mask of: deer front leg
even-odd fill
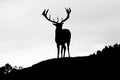
[[[63,56],[63,46],[61,44],[61,59]]]
[[[61,45],[57,44],[57,51],[58,55],[57,53],[57,58],[59,58],[59,54],[60,46]]]

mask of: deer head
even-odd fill
[[[60,26],[58,27],[62,27],[62,26],[67,19],[69,18],[71,11],[71,9],[69,8],[65,8],[67,15],[67,16],[64,20],[62,17],[60,22],[59,23],[59,18],[57,16],[57,21],[53,20],[55,19],[51,20],[51,13],[48,18],[47,16],[49,9],[46,10],[46,8],[43,12],[42,15],[49,21],[53,23],[53,25],[57,26],[56,27]]]

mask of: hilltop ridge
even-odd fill
[[[21,69],[22,70],[13,70],[9,73],[5,75],[4,74],[3,80],[14,80],[31,79],[39,79],[44,78],[44,79],[48,78],[49,75],[50,77],[49,76],[50,79],[61,76],[67,77],[68,74],[69,76],[69,77],[74,75],[78,75],[78,74],[82,76],[87,75],[85,76],[92,75],[101,74],[102,72],[102,76],[104,74],[108,74],[110,72],[112,74],[111,72],[114,71],[114,74],[117,73],[118,69],[119,69],[120,53],[120,44],[116,44],[112,46],[106,46],[102,51],[98,51],[95,53],[91,55],[83,57],[77,56],[79,57],[62,58],[57,59],[59,58],[57,58],[46,60],[35,64],[30,67]],[[55,75],[57,76],[54,76]]]

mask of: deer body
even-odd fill
[[[48,19],[47,14],[49,9],[46,11],[45,9],[44,12],[42,14],[46,19],[53,23],[53,25],[57,26],[56,27],[55,34],[55,41],[57,45],[57,52],[58,50],[57,54],[58,53],[57,57],[59,58],[60,49],[61,47],[61,57],[65,57],[66,48],[66,46],[68,51],[68,55],[70,58],[70,53],[69,48],[70,44],[71,34],[70,30],[66,29],[62,29],[62,27],[64,23],[69,17],[71,11],[70,7],[69,9],[66,9],[67,15],[67,16],[63,21],[63,18],[61,22],[58,22],[59,20],[57,17],[57,23],[56,21],[53,20],[55,19],[51,20],[50,17],[51,17],[50,15]],[[67,47],[66,45],[67,43]]]
[[[57,29],[56,27],[55,34],[55,40],[57,44],[64,44],[68,42],[70,42],[71,34],[69,30],[67,29]]]

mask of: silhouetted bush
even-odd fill
[[[115,44],[112,46],[105,46],[105,47],[102,51],[98,50],[96,53],[97,56],[105,56],[106,57],[111,56],[113,59],[113,57],[117,57],[120,56],[120,44]]]
[[[2,80],[4,78],[4,74],[5,68],[4,66],[2,67],[0,67],[0,80]]]

